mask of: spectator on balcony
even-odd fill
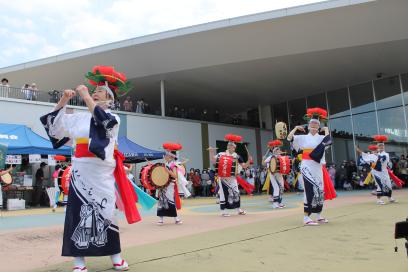
[[[49,92],[48,93],[50,97],[49,100],[51,103],[57,103],[59,101],[60,95],[60,94],[58,90],[53,90]]]
[[[208,113],[207,109],[203,109],[203,110],[201,114],[201,120],[204,121],[208,121]]]
[[[29,84],[24,84],[22,88],[21,87],[21,92],[24,96],[26,100],[31,100],[33,99],[33,95],[31,87]]]
[[[3,78],[1,81],[0,90],[0,96],[3,97],[8,98],[9,96],[10,89],[9,82],[7,78]]]
[[[128,96],[123,103],[123,107],[124,111],[132,112],[133,110],[133,104],[131,100],[131,98],[132,97]]]
[[[146,114],[150,114],[151,113],[150,110],[151,112],[150,105],[148,103],[144,102],[144,113]]]
[[[220,114],[218,109],[216,109],[214,113],[214,120],[215,122],[219,122],[220,120]]]
[[[143,98],[139,100],[136,103],[136,113],[144,113],[144,102]]]
[[[36,85],[36,83],[32,83],[30,86],[30,87],[32,94],[32,99],[30,100],[37,100],[38,91],[39,91]]]

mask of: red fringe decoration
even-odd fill
[[[336,198],[336,192],[332,182],[329,174],[325,166],[325,165],[322,166],[323,176],[324,186],[325,200],[331,200],[335,198]]]
[[[240,186],[249,194],[250,194],[254,191],[255,187],[251,184],[249,183],[245,180],[238,176],[236,176],[237,181]]]
[[[398,178],[391,170],[387,168],[390,178],[392,179],[398,188],[402,188],[405,183],[405,182]]]
[[[172,151],[177,151],[182,149],[182,145],[178,143],[166,142],[168,143],[164,143],[163,146],[164,149]]]
[[[174,186],[175,186],[174,190],[175,198],[176,209],[179,210],[181,209],[181,200],[179,194],[177,182],[176,182]]]
[[[278,140],[272,140],[274,141],[269,141],[268,144],[269,148],[270,147],[282,146],[283,145],[282,141]]]
[[[385,135],[374,135],[373,138],[375,142],[386,142],[388,141],[388,137]]]
[[[127,178],[123,163],[124,159],[125,159],[123,154],[116,149],[114,152],[114,158],[116,162],[116,166],[114,171],[114,175],[119,193],[121,198],[124,205],[124,210],[127,221],[130,224],[135,223],[141,221],[141,217],[137,208],[136,204],[137,200],[137,196],[133,187]]]
[[[243,140],[242,136],[232,134],[229,134],[225,135],[224,139],[227,141],[229,141],[237,143],[242,141]]]
[[[319,118],[323,119],[327,119],[327,111],[324,109],[320,108],[316,107],[318,108],[308,108],[307,111],[306,115],[310,118],[312,118],[314,114],[315,115],[319,116]]]

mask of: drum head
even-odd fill
[[[161,187],[166,186],[170,179],[170,176],[168,172],[166,171],[165,166],[161,165],[156,165],[152,167],[150,177],[151,181],[158,187]]]
[[[277,162],[275,157],[272,157],[269,164],[269,169],[272,173],[276,172],[277,168]]]
[[[0,177],[3,184],[6,186],[10,185],[12,182],[12,176],[8,173],[5,174]]]

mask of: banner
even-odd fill
[[[47,164],[50,166],[55,166],[57,164],[55,158],[54,160],[54,155],[48,155],[48,160]]]
[[[39,154],[29,154],[29,163],[41,163],[41,155]]]
[[[0,142],[0,169],[5,169],[5,164],[7,153],[8,146],[4,144],[1,144]]]
[[[20,155],[7,155],[6,158],[6,164],[20,165],[22,160],[22,156]]]

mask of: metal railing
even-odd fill
[[[0,97],[3,98],[19,99],[22,100],[43,102],[54,103],[58,103],[62,95],[62,92],[55,90],[47,92],[47,91],[34,90],[27,88],[18,88],[0,85]],[[176,114],[169,110],[166,115],[168,117],[179,118],[185,120],[191,120],[229,124],[241,126],[259,127],[259,123],[252,121],[240,118],[234,118],[233,116],[221,113],[219,116],[215,116],[209,112],[208,115],[202,116],[198,113],[194,115],[187,115]],[[80,106],[84,107],[86,106],[84,102],[80,96],[75,96],[70,100],[68,104],[72,106]],[[160,111],[152,109],[147,113],[142,113],[149,115],[160,115]],[[124,110],[119,103],[116,106],[116,110]]]
[[[54,103],[58,102],[62,95],[62,93],[58,91],[51,91],[47,92],[45,91],[35,90],[28,88],[18,88],[0,85],[0,97],[5,98],[19,99],[23,100],[34,101]],[[70,100],[69,105],[80,106],[85,106],[85,104],[80,97],[77,96]]]

